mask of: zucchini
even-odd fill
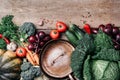
[[[69,42],[70,41],[75,47],[77,44],[78,38],[76,36],[72,31],[68,30],[65,32],[65,34]]]
[[[76,25],[75,24],[71,24],[69,29],[73,32],[74,32],[74,33],[79,40],[82,38],[83,38],[83,37],[85,33],[85,32]]]

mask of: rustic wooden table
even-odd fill
[[[32,22],[36,25],[38,29],[42,29],[47,30],[55,28],[55,23],[58,19],[59,20],[66,22],[67,24],[74,23],[81,26],[82,27],[84,22],[88,23],[93,27],[98,27],[99,24],[103,24],[112,23],[116,25],[116,26],[120,26],[120,21],[119,23],[120,17],[120,8],[119,10],[120,4],[120,0],[0,0],[0,18],[8,14],[12,14],[16,17],[14,17],[14,21],[19,25],[21,25],[25,22]],[[45,26],[38,26],[37,24],[40,19],[44,19],[45,24],[43,25]]]

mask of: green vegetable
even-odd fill
[[[69,41],[75,46],[77,45],[77,41],[78,39],[74,33],[72,31],[68,30],[65,32],[65,34],[66,36]]]
[[[93,78],[94,76],[93,80],[120,80],[120,72],[117,62],[113,62],[101,60],[93,60],[92,63],[92,68]]]
[[[73,51],[71,58],[71,67],[73,71],[73,74],[80,80],[120,80],[120,53],[119,49],[118,51],[114,49],[112,41],[110,37],[101,31],[98,31],[100,32],[96,35],[87,35],[85,34],[83,38],[76,43],[78,43],[76,49],[75,47],[75,51]]]
[[[26,70],[28,71],[21,72],[21,74],[20,74],[23,80],[34,80],[34,74],[33,76],[31,70]]]
[[[21,70],[24,71],[29,70],[32,65],[29,61],[28,63],[26,59],[23,59],[23,62],[21,66]]]
[[[6,49],[7,44],[6,43],[3,39],[0,39],[0,49]]]
[[[88,55],[87,58],[84,63],[83,68],[83,76],[84,80],[93,80],[91,73],[92,74],[91,66],[90,55]]]
[[[75,76],[78,78],[80,79],[78,80],[83,80],[83,74],[82,74],[84,59],[85,61],[86,53],[83,51],[79,50],[75,50],[75,52],[74,50],[71,57],[71,61],[72,65],[71,63],[72,72],[73,71]]]
[[[35,34],[36,30],[36,28],[34,24],[30,22],[25,22],[21,27],[20,25],[19,32],[23,35],[25,35],[21,37],[24,38],[25,38],[25,39],[30,36]]]
[[[29,61],[28,63],[26,59],[23,59],[23,64],[21,66],[21,76],[23,79],[24,80],[32,80],[36,77],[40,76],[41,74],[40,68],[32,65]]]
[[[84,62],[88,54],[89,54],[94,50],[93,39],[92,41],[92,36],[91,36],[87,34],[80,40],[79,41],[79,45],[76,47],[75,52],[74,50],[71,56],[71,67],[74,73],[73,74],[78,78],[80,79],[78,80],[84,80],[83,77],[83,72],[82,74],[83,70],[82,72],[83,68]]]
[[[104,48],[102,49],[100,49],[102,50],[95,55],[91,57],[94,59],[101,60],[115,61],[119,61],[120,59],[120,51],[114,49],[110,49]]]
[[[95,47],[93,37],[92,35],[85,34],[83,38],[82,39],[77,41],[77,47],[75,48],[80,49],[88,53],[92,53],[95,49]]]
[[[10,39],[10,41],[16,41],[17,42],[19,38],[18,37],[19,34],[17,33],[18,29],[18,26],[15,24],[14,24],[12,20],[14,16],[12,15],[8,15],[4,17],[3,17],[0,24],[0,34],[3,34],[3,36]]]
[[[103,47],[108,49],[113,48],[113,43],[111,38],[109,37],[111,36],[109,36],[100,30],[99,31],[98,35],[97,33],[95,37],[94,43],[96,47],[96,53],[100,51]]]
[[[74,33],[79,40],[82,39],[85,33],[85,32],[76,25],[75,24],[71,24],[69,29]]]
[[[33,66],[29,69],[32,71],[32,75],[34,75],[36,77],[40,76],[41,72],[40,71],[40,67]]]

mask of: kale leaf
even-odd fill
[[[78,43],[80,44],[76,47],[75,52],[74,50],[71,56],[71,67],[73,71],[73,74],[80,80],[84,80],[83,77],[83,68],[84,62],[88,54],[89,54],[94,51],[94,47],[92,35],[85,34],[83,38],[81,40],[80,39]]]
[[[96,35],[94,39],[94,43],[96,48],[96,52],[95,50],[96,53],[100,51],[103,47],[108,49],[113,48],[113,43],[111,37],[104,33],[103,31],[99,30],[99,31]]]
[[[102,48],[101,51],[96,54],[97,55],[92,56],[92,59],[102,60],[115,61],[119,61],[120,59],[120,51],[113,49]]]
[[[95,47],[94,42],[93,35],[91,35],[85,34],[83,38],[77,42],[78,44],[76,48],[76,49],[80,49],[88,53],[92,53],[94,51]]]
[[[85,61],[83,67],[84,65],[83,70],[83,76],[84,80],[93,80],[91,73],[92,74],[91,66],[90,55],[88,55],[86,60]]]

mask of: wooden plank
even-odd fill
[[[120,0],[0,0],[1,3],[0,4],[1,5],[0,10],[0,18],[8,14],[12,14],[15,16],[14,20],[18,25],[22,25],[25,22],[32,22],[36,25],[38,29],[53,29],[55,28],[55,24],[57,20],[61,20],[67,23],[67,24],[74,23],[81,26],[82,27],[84,22],[90,23],[89,24],[93,27],[98,27],[99,24],[103,24],[112,23],[118,26],[120,25],[119,21],[120,17],[120,9],[118,9],[120,6]],[[37,21],[38,22],[40,18],[44,19],[45,23],[42,27],[37,25]]]

